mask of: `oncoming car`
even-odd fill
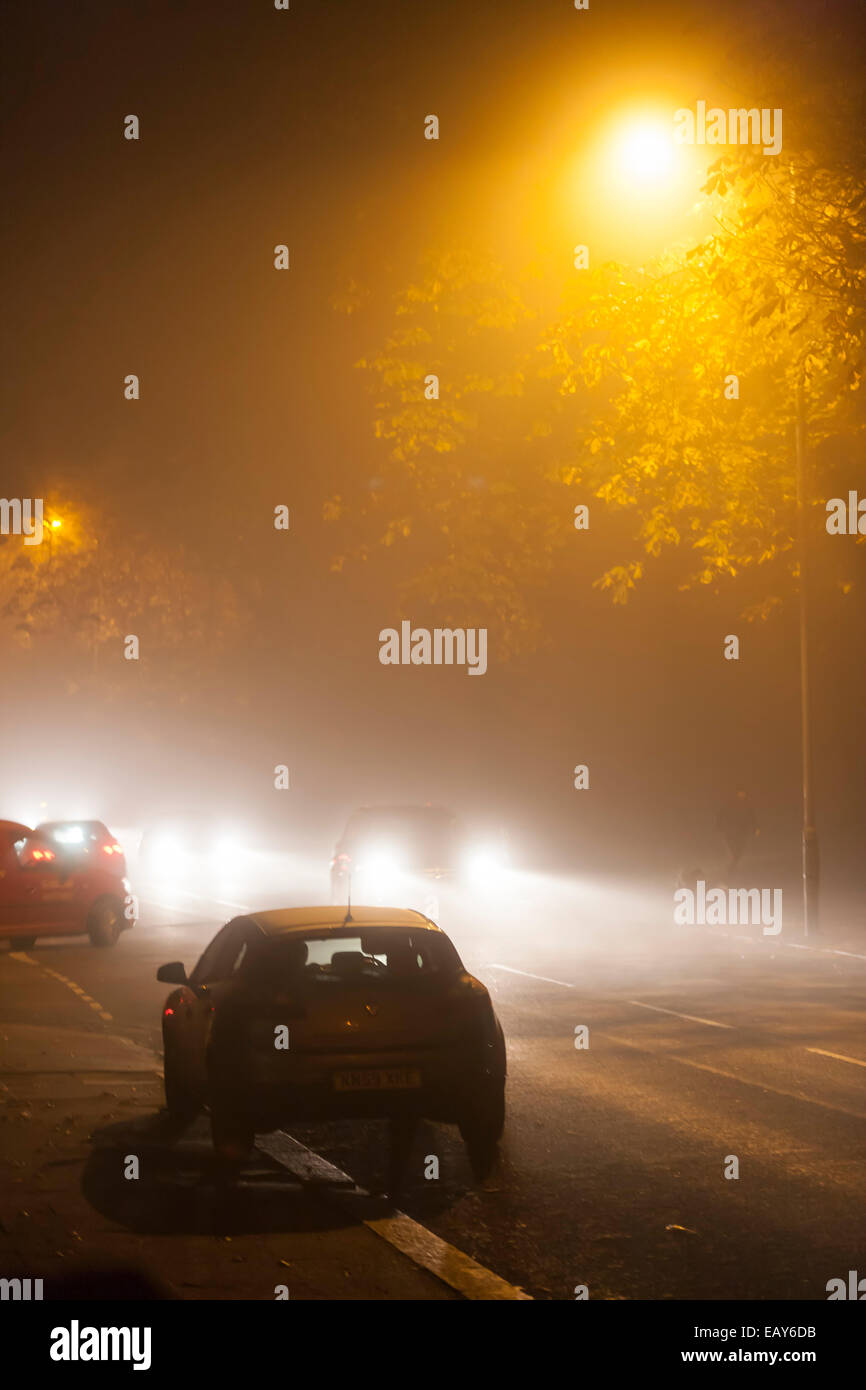
[[[331,902],[347,904],[350,897],[369,902],[402,906],[414,897],[430,916],[429,902],[435,901],[439,890],[459,886],[472,889],[493,887],[501,882],[507,861],[502,835],[473,844],[460,820],[446,809],[429,805],[369,806],[358,808],[349,817],[331,860]]]
[[[0,826],[0,937],[26,949],[41,936],[89,934],[93,946],[112,947],[122,930],[134,925],[124,851],[104,824],[98,821],[65,821],[45,822],[33,829],[17,822],[1,821]]]
[[[233,825],[211,807],[202,806],[175,809],[151,814],[144,823],[137,849],[137,864],[140,871],[152,877],[177,877],[204,867],[209,870],[216,864],[225,867],[256,843],[254,836]]]
[[[293,1121],[386,1116],[457,1123],[477,1177],[492,1167],[504,1124],[506,1061],[504,1036],[486,987],[466,971],[451,941],[439,927],[417,911],[355,907],[345,917],[334,909],[315,907],[261,912],[232,919],[214,938],[188,978],[180,961],[159,967],[157,979],[179,986],[168,998],[163,1013],[166,1105],[170,1114],[183,1121],[209,1105],[214,1146],[219,1155],[235,1160],[247,1155],[256,1135]]]

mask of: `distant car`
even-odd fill
[[[89,820],[45,822],[33,829],[16,822],[0,821],[0,936],[26,948],[40,936],[88,934],[94,946],[106,947],[114,945],[121,931],[134,925],[130,906],[132,902],[123,849],[103,823]]]
[[[479,844],[472,843],[459,819],[448,810],[428,805],[360,807],[351,814],[335,848],[330,865],[331,903],[348,903],[350,896],[359,901],[402,905],[424,883],[433,894],[441,887],[460,884],[467,888],[490,887],[500,880],[507,861],[502,837]]]
[[[335,848],[331,863],[331,895],[333,903],[347,903],[351,884],[352,896],[363,901],[375,901],[392,891],[407,876],[435,881],[454,878],[461,866],[462,833],[456,817],[444,809],[430,806],[372,806],[360,808],[352,813]]]
[[[152,877],[171,876],[189,869],[202,867],[201,861],[217,862],[224,867],[234,861],[239,854],[257,842],[253,835],[227,823],[226,818],[207,807],[187,807],[159,812],[149,816],[142,831],[138,846],[137,861],[140,870]]]
[[[353,906],[350,920],[332,908],[314,907],[261,912],[233,919],[215,936],[188,978],[180,961],[159,967],[158,980],[176,985],[162,1013],[167,1111],[182,1121],[209,1104],[214,1145],[221,1157],[240,1159],[250,1150],[256,1133],[270,1131],[290,1121],[379,1116],[408,1116],[458,1124],[477,1177],[492,1167],[504,1125],[506,1062],[504,1036],[486,987],[467,972],[446,933],[417,911]]]

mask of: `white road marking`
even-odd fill
[[[728,1024],[703,1018],[645,1003],[641,1001],[631,1000],[630,1004],[677,1017],[709,1026],[734,1030],[734,1025]]]
[[[778,944],[789,949],[796,949],[819,954],[830,954],[844,956],[860,960],[866,960],[866,955],[836,948],[817,947],[804,943],[782,939]],[[756,945],[767,938],[763,937],[754,938],[709,928],[706,934],[747,942]]]
[[[470,1300],[533,1301],[531,1295],[504,1280],[400,1211],[395,1211],[391,1216],[363,1221],[365,1226],[409,1258],[415,1264],[425,1269]],[[286,1133],[281,1131],[274,1135],[257,1138],[256,1145],[284,1167],[334,1188],[350,1186],[358,1196],[370,1195],[355,1185],[351,1177]]]
[[[737,1074],[668,1052],[660,1054],[655,1050],[634,1041],[610,1034],[597,1032],[597,1035],[613,1042],[641,1052],[646,1056],[653,1057],[663,1056],[664,1060],[707,1072],[742,1085],[793,1100],[802,1104],[813,1105],[859,1119],[866,1118],[863,1113],[801,1094],[792,1092],[769,1084],[763,1081],[754,1081]]]
[[[528,978],[534,979],[572,989],[576,987],[573,983],[569,983],[523,971],[497,963],[489,963],[486,968],[501,970]]]
[[[364,1222],[367,1227],[405,1255],[416,1264],[426,1269],[468,1299],[491,1301],[532,1301],[531,1296],[518,1287],[510,1284],[400,1211],[393,1216]]]
[[[249,905],[228,900],[217,899],[177,888],[172,891],[178,894],[191,898],[199,902],[249,912],[255,910]],[[198,914],[193,914],[190,909],[175,903],[167,903],[148,896],[139,899],[143,906],[153,906],[172,913],[179,913],[184,916],[195,918]]]
[[[245,912],[249,912],[255,910],[249,905],[229,900],[217,899],[178,888],[175,891],[183,896],[187,896],[197,900],[231,908],[235,908]]]
[[[285,1131],[279,1131],[256,1139],[256,1147],[262,1150],[305,1182],[354,1189],[356,1185],[353,1179],[314,1151],[309,1149]]]
[[[193,919],[198,915],[192,913],[188,908],[184,908],[177,904],[169,904],[158,900],[154,898],[141,898],[140,901],[143,906],[153,906],[165,911],[173,913],[178,913]]]
[[[866,1060],[858,1059],[841,1054],[837,1054],[833,1052],[818,1048],[807,1047],[806,1050],[809,1052],[863,1067],[866,1067]]]
[[[740,1084],[746,1085],[809,1105],[814,1105],[859,1119],[866,1118],[862,1112],[853,1111],[848,1108],[773,1086],[765,1082],[750,1081],[743,1077],[708,1065],[684,1058],[673,1058],[682,1064],[732,1080]]]

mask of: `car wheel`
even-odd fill
[[[115,899],[105,898],[97,902],[91,911],[88,921],[88,930],[91,942],[96,947],[105,948],[113,946],[116,942],[120,933],[122,924],[122,907]]]
[[[465,1115],[459,1126],[473,1174],[477,1181],[481,1181],[488,1176],[495,1164],[498,1152],[498,1145],[504,1129],[505,1115],[505,1092],[504,1079],[489,1079],[484,1082],[469,1101]]]
[[[164,1041],[164,1085],[166,1108],[170,1116],[178,1121],[191,1120],[198,1114],[201,1108],[201,1101],[195,1089],[184,1075],[176,1045]]]
[[[12,939],[11,943],[14,949],[31,949],[35,944],[37,940],[37,936],[26,936],[24,937],[16,937]]]

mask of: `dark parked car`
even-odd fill
[[[353,906],[350,918],[332,908],[313,907],[261,912],[232,919],[215,937],[188,978],[180,961],[160,967],[158,980],[177,985],[162,1011],[167,1110],[182,1120],[209,1104],[214,1144],[219,1155],[239,1161],[248,1153],[255,1136],[293,1120],[380,1116],[430,1119],[458,1124],[476,1175],[481,1176],[492,1166],[503,1127],[506,1062],[504,1038],[486,987],[467,972],[447,935],[418,911]]]
[[[124,851],[103,823],[96,821],[48,821],[32,829],[18,822],[2,821],[0,825],[0,938],[10,939],[21,948],[31,946],[39,936],[88,934],[94,946],[107,947],[115,943],[121,931],[134,925]]]

